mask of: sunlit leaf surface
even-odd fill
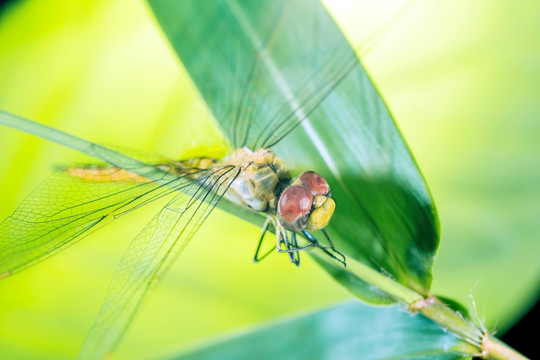
[[[431,265],[438,242],[438,227],[434,207],[423,180],[383,101],[351,48],[322,5],[316,1],[297,0],[293,1],[213,1],[210,7],[208,2],[190,1],[149,1],[159,23],[225,133],[229,134],[233,146],[275,146],[277,153],[293,166],[295,173],[309,169],[318,171],[329,180],[338,209],[328,229],[340,250],[418,291],[427,292],[431,282]],[[351,291],[367,301],[379,303],[392,301],[338,267],[329,271]]]
[[[455,336],[444,331],[436,324],[420,315],[412,315],[405,312],[398,306],[379,308],[370,307],[357,302],[339,305],[332,308],[307,314],[236,334],[212,343],[207,343],[193,350],[186,352],[179,351],[162,357],[169,359],[203,359],[207,360],[244,359],[377,359],[426,359],[437,360],[464,359],[472,357],[468,353],[472,348]]]

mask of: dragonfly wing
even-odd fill
[[[231,167],[207,174],[182,191],[193,195],[178,194],[151,220],[132,242],[126,251],[115,273],[101,310],[87,336],[79,355],[80,359],[89,359],[102,358],[117,344],[148,292],[164,274],[226,191],[230,180],[238,175],[239,169]]]
[[[219,0],[214,1],[212,6],[202,6],[199,0],[178,2],[181,11],[175,12],[179,17],[168,18],[157,15],[174,47],[234,148],[238,148],[245,145],[253,149],[272,146],[304,120],[325,99],[335,86],[359,64],[355,53],[345,38],[336,41],[336,33],[327,34],[328,22],[335,26],[321,3],[304,0],[267,0],[254,2]],[[305,39],[302,44],[295,44],[290,39]],[[208,46],[203,49],[200,44],[202,38]],[[181,41],[175,41],[177,37],[181,37]],[[210,20],[202,22],[201,18]],[[204,49],[212,49],[211,53]]]
[[[59,170],[47,179],[22,202],[12,215],[5,219],[0,225],[0,278],[21,270],[43,259],[115,219],[149,202],[174,192],[176,188],[189,181],[182,176],[164,172],[148,165],[146,169],[137,169],[147,174],[152,174],[154,181],[133,181],[133,179],[124,181],[88,181],[71,175],[65,170]]]

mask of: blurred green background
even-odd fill
[[[327,5],[360,54],[394,114],[431,189],[441,218],[442,242],[435,262],[433,291],[468,304],[473,294],[478,314],[492,328],[503,329],[516,321],[538,295],[540,272],[540,220],[540,120],[540,48],[536,45],[540,34],[540,4],[533,1],[411,1],[359,2],[328,0]],[[219,156],[225,152],[224,143],[190,82],[151,19],[143,2],[127,1],[18,0],[0,12],[0,108],[103,144],[157,153],[175,158],[205,155]],[[305,256],[301,268],[293,268],[283,256],[274,255],[257,266],[250,263],[260,230],[218,210],[207,221],[150,300],[113,358],[148,357],[180,345],[186,345],[227,330],[262,322],[281,315],[303,312],[339,302],[351,297]],[[99,309],[112,274],[125,248],[160,205],[156,203],[121,219],[52,258],[13,277],[0,281],[0,353],[5,358],[73,358]],[[6,128],[0,128],[0,218],[8,216],[22,200],[53,168],[77,155],[61,147]]]

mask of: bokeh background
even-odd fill
[[[358,51],[393,112],[432,191],[441,218],[442,239],[434,270],[433,292],[456,299],[472,308],[490,329],[506,329],[519,319],[538,297],[540,282],[540,141],[540,49],[537,44],[540,33],[540,4],[533,1],[387,1],[383,2],[328,0],[326,4]],[[174,158],[224,154],[223,141],[192,85],[153,22],[143,1],[15,0],[0,8],[0,108],[102,144],[162,154]],[[251,260],[260,230],[217,209],[200,230],[145,307],[113,358],[151,357],[228,331],[240,329],[281,316],[316,309],[352,298],[304,255],[302,267],[293,269],[284,257],[275,255],[254,267]],[[111,277],[124,249],[161,204],[157,203],[121,219],[48,260],[0,282],[0,353],[2,358],[74,358],[99,308]],[[4,127],[0,129],[0,218],[7,217],[52,168],[77,155],[61,147]]]

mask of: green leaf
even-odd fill
[[[427,293],[430,287],[432,261],[438,245],[438,224],[434,206],[424,182],[387,108],[354,52],[320,2],[307,0],[283,1],[216,1],[212,2],[148,0],[158,22],[233,146],[268,146],[278,142],[274,149],[297,173],[310,169],[321,173],[330,183],[338,208],[328,229],[339,251],[421,293]],[[367,284],[337,265],[326,265],[330,273],[352,292],[364,300],[376,303],[387,303],[393,301],[386,294],[374,292]]]
[[[443,330],[435,323],[421,315],[412,315],[405,312],[398,306],[379,308],[367,306],[357,302],[350,302],[327,309],[284,320],[250,330],[206,344],[187,352],[176,352],[162,358],[173,359],[280,359],[455,359],[470,358],[475,349],[455,336]]]

